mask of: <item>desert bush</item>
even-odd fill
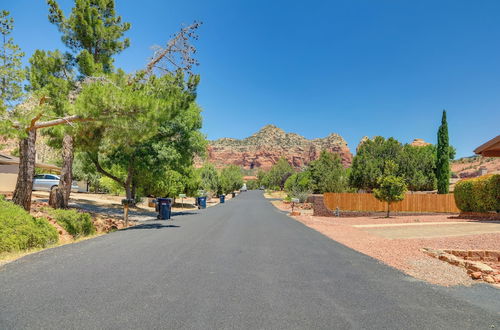
[[[58,234],[56,229],[44,218],[34,218],[22,208],[4,199],[0,199],[0,252],[8,252],[17,251],[40,247],[45,247],[58,241]]]
[[[455,201],[458,208],[464,212],[486,212],[493,211],[500,212],[500,174],[494,174],[472,179],[462,180],[457,183],[454,190]]]
[[[306,202],[308,198],[312,193],[312,191],[295,191],[295,192],[288,194],[286,199],[284,200],[289,201],[291,201],[293,197],[294,198],[298,199],[300,203],[302,203]]]
[[[91,218],[90,214],[81,212],[74,210],[55,209],[47,208],[46,210],[56,221],[60,225],[71,235],[76,238],[82,236],[87,236],[95,233],[96,231]]]
[[[303,172],[295,173],[290,176],[285,183],[285,190],[288,194],[288,197],[293,198],[297,198],[301,202],[305,202],[307,198],[312,192],[312,186],[313,184],[311,179],[311,175],[309,171],[305,171]]]

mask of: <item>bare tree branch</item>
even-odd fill
[[[150,75],[155,68],[161,68],[163,71],[172,72],[179,68],[191,74],[192,67],[199,64],[193,55],[196,53],[196,49],[190,40],[198,40],[198,36],[195,31],[201,26],[202,22],[195,22],[188,26],[184,27],[169,40],[165,48],[158,47],[150,61],[143,72],[146,75]],[[174,69],[170,69],[171,65]]]

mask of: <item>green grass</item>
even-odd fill
[[[11,202],[0,199],[0,253],[7,252],[20,251],[35,248],[42,248],[58,242],[58,234],[56,229],[44,218],[34,218],[20,206],[16,205]]]

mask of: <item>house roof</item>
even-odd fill
[[[499,135],[494,138],[488,141],[475,149],[474,152],[479,155],[481,155],[485,157],[500,157],[500,135]]]
[[[18,165],[19,163],[19,158],[14,156],[4,154],[0,154],[0,165]],[[35,163],[35,167],[50,170],[57,171],[61,172],[61,168],[57,166],[49,164],[41,163]]]

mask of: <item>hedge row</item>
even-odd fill
[[[45,247],[58,241],[58,234],[56,229],[44,218],[34,218],[22,208],[16,205],[11,202],[0,199],[0,253],[24,250],[32,248]]]
[[[494,174],[472,179],[461,180],[457,183],[454,190],[455,201],[458,208],[464,212],[486,212],[493,211],[500,212],[500,174]]]
[[[76,210],[71,210],[58,209],[46,208],[45,210],[53,217],[56,222],[60,225],[71,235],[75,238],[94,234],[96,231],[91,218],[90,214],[86,213],[79,212]]]

